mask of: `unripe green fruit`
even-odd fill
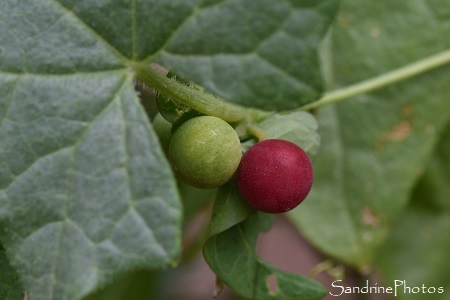
[[[237,169],[239,165],[242,153],[239,137],[233,128],[226,122],[219,118],[210,116],[201,116],[189,120],[184,123],[176,130],[171,139],[169,146],[169,159],[176,174],[189,184],[199,188],[212,188],[220,186],[229,181]]]

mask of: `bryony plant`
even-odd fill
[[[176,178],[173,170],[187,158],[181,155],[180,162],[170,163],[167,156],[176,160],[191,136],[181,133],[181,147],[172,138],[194,119],[213,118],[234,135],[235,158],[263,139],[286,140],[302,148],[314,163],[314,185],[305,202],[286,216],[320,252],[365,274],[378,263],[389,276],[414,272],[414,267],[398,264],[392,251],[384,251],[377,262],[378,249],[404,249],[394,245],[412,222],[404,220],[387,239],[394,222],[405,207],[429,157],[447,163],[448,143],[437,143],[450,118],[449,83],[450,42],[449,9],[444,1],[398,1],[316,0],[249,1],[151,0],[134,1],[2,0],[0,10],[0,298],[37,300],[82,299],[136,269],[157,270],[176,267],[180,262],[183,212],[195,210],[188,200],[190,194]],[[228,174],[214,193],[214,206],[202,253],[219,280],[242,297],[252,299],[321,299],[328,291],[314,279],[283,271],[261,259],[254,250],[259,233],[270,228],[273,216],[256,211],[243,201],[235,179]],[[407,219],[440,224],[436,228],[448,229],[448,205],[442,200],[446,184],[430,185],[430,178],[450,178],[433,160],[416,193],[432,190],[432,205],[416,200],[414,208],[408,208]],[[156,92],[156,110],[147,110],[135,89],[136,83]],[[433,235],[422,234],[418,238],[437,245]],[[401,244],[413,249],[415,241],[411,238]],[[276,278],[276,289],[268,287],[268,278]],[[155,64],[172,71],[163,75]],[[422,217],[419,205],[427,208],[427,215]],[[180,148],[171,154],[170,146]],[[182,170],[181,177],[190,177]]]

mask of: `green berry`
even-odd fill
[[[242,153],[239,137],[233,128],[226,122],[219,118],[210,116],[203,116],[190,119],[177,128],[172,137],[169,146],[169,159],[176,174],[189,184],[195,187],[202,188],[214,188],[220,186],[229,181],[237,169],[239,165]]]

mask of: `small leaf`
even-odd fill
[[[256,211],[252,208],[243,200],[238,191],[235,178],[234,178],[226,184],[219,188],[216,197],[212,214],[211,222],[209,228],[209,234],[214,235],[224,231],[243,221]]]
[[[174,123],[186,112],[190,109],[186,106],[167,99],[161,95],[157,95],[156,98],[158,110],[162,117],[169,122],[173,124]]]
[[[223,232],[213,236],[208,239],[204,247],[203,252],[205,258],[211,268],[221,280],[237,293],[244,298],[261,300],[270,299],[296,300],[319,299],[325,295],[326,291],[320,284],[310,279],[305,278],[295,274],[283,271],[261,260],[257,255],[254,249],[256,245],[257,237],[261,231],[269,229],[272,222],[272,216],[257,212],[243,222],[236,225]]]
[[[272,223],[272,216],[258,212],[247,205],[240,196],[234,179],[225,185],[219,188],[212,214],[212,218],[209,230],[210,237],[206,242],[203,249],[204,256],[211,269],[215,272],[219,279],[241,296],[250,299],[290,299],[294,300],[313,299],[320,299],[326,291],[318,283],[295,274],[285,272],[265,262],[258,257],[255,251],[256,241],[260,232],[268,230]]]
[[[309,154],[313,156],[317,154],[320,143],[320,137],[317,131],[318,125],[314,116],[307,112],[301,111],[295,111],[291,112],[274,114],[270,116],[256,125],[271,139],[280,139],[287,140],[296,144],[299,146]],[[245,151],[253,145],[255,144],[255,140],[250,140],[242,144],[244,151]]]

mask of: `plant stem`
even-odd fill
[[[265,132],[258,127],[253,125],[249,125],[247,128],[247,132],[251,135],[255,137],[260,141],[266,140],[268,138]]]
[[[328,259],[320,263],[313,267],[308,274],[309,279],[310,278],[314,278],[319,274],[322,272],[332,268],[334,265],[333,261],[332,261]]]
[[[426,58],[405,66],[364,81],[351,85],[347,87],[330,92],[326,94],[320,99],[314,102],[300,108],[304,110],[308,110],[344,100],[353,96],[369,92],[386,86],[409,78],[450,63],[450,50],[446,50],[435,55]]]
[[[145,64],[139,63],[132,63],[131,67],[134,71],[138,80],[153,88],[158,92],[162,94],[166,97],[179,103],[184,104],[205,115],[215,116],[232,123],[241,121],[246,118],[257,120],[269,115],[269,112],[246,108],[226,101],[220,98],[185,85],[173,79],[167,77]]]

